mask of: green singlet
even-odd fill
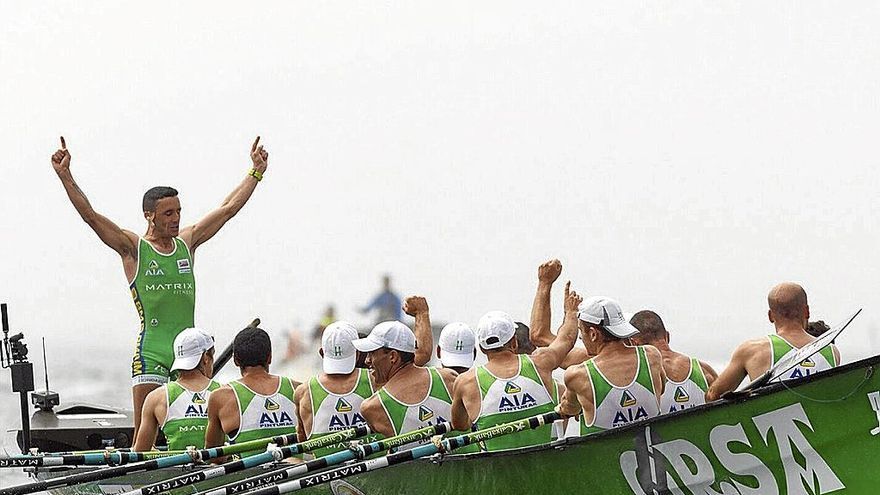
[[[383,387],[377,393],[381,403],[393,427],[394,435],[398,435],[451,420],[451,408],[452,398],[439,372],[433,366],[428,368],[430,382],[428,392],[423,400],[413,404],[404,403],[393,396]],[[430,442],[430,440],[424,440],[404,446],[399,450],[408,450]],[[454,452],[459,453],[460,449]]]
[[[550,394],[533,362],[527,355],[519,355],[519,370],[512,378],[500,378],[491,373],[484,365],[476,368],[476,376],[481,397],[481,412],[475,423],[479,430],[553,411],[558,401],[558,391],[555,381]],[[533,430],[529,430],[488,440],[483,443],[483,450],[494,451],[548,444],[552,439],[552,424],[547,424]]]
[[[149,242],[141,237],[138,247],[138,266],[136,275],[130,286],[132,297],[140,318],[140,329],[132,362],[132,384],[147,383],[163,384],[168,381],[170,368],[173,361],[173,341],[184,328],[194,327],[195,285],[192,256],[188,247],[180,238],[174,238],[175,249],[168,255],[157,252]]]
[[[361,414],[361,403],[374,393],[367,369],[357,369],[358,378],[353,389],[346,394],[336,394],[328,391],[320,382],[317,376],[311,378],[308,383],[312,410],[312,427],[308,439],[314,439],[336,432],[347,430],[360,425],[366,425],[366,421]],[[345,442],[312,451],[312,455],[317,458],[332,453],[347,449],[349,444]],[[379,435],[371,435],[361,439],[363,443],[371,442],[377,439]]]
[[[207,402],[209,394],[221,386],[218,382],[212,380],[204,390],[195,392],[188,390],[176,381],[169,382],[166,386],[167,411],[165,420],[161,427],[170,450],[185,450],[189,445],[200,449],[204,447],[205,441],[205,431],[208,422],[207,411]]]
[[[296,433],[298,423],[296,405],[294,401],[294,386],[290,378],[284,377],[279,377],[279,385],[275,392],[270,395],[258,394],[239,381],[233,381],[229,383],[237,399],[240,413],[240,421],[238,430],[228,437],[231,442],[237,443],[288,434]],[[242,458],[251,455],[262,451],[250,451],[242,454]]]

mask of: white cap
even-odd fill
[[[494,349],[501,348],[515,336],[516,326],[512,319],[507,313],[500,311],[490,311],[480,318],[477,331],[477,337],[481,348],[486,349]]]
[[[629,338],[639,333],[638,329],[631,325],[625,316],[618,302],[610,298],[603,296],[594,296],[583,301],[578,308],[578,318],[587,323],[600,326],[616,337],[621,338]]]
[[[174,359],[171,370],[191,370],[197,367],[202,357],[203,353],[214,347],[214,341],[212,336],[207,332],[201,329],[195,328],[187,328],[180,332],[175,339],[173,345],[174,355]]]
[[[386,321],[375,326],[367,337],[355,340],[352,343],[356,349],[362,352],[371,352],[383,347],[397,350],[403,352],[414,353],[416,349],[416,340],[415,335],[411,329],[406,325],[398,321]]]
[[[356,361],[356,349],[351,343],[359,337],[356,329],[351,323],[343,321],[337,321],[326,327],[323,332],[321,342],[323,353],[323,371],[328,374],[349,374],[354,370]]]
[[[472,367],[474,360],[474,353],[476,342],[476,337],[474,333],[467,324],[460,322],[455,322],[447,325],[441,330],[438,344],[442,352],[440,358],[441,362],[444,367],[459,367],[468,368]]]

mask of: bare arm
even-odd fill
[[[227,404],[231,401],[235,401],[235,397],[231,388],[225,386],[216,390],[209,396],[207,405],[208,411],[208,423],[205,435],[205,447],[209,448],[223,445],[226,435],[222,422],[222,417]]]
[[[136,440],[132,448],[133,451],[140,452],[152,450],[156,440],[158,432],[160,419],[157,416],[157,411],[165,397],[164,387],[160,387],[150,392],[145,399],[142,410],[140,426],[139,426]]]
[[[569,292],[567,283],[566,288],[566,296],[564,304],[565,314],[563,323],[558,332],[557,336],[549,346],[537,349],[532,355],[533,361],[541,368],[547,370],[552,370],[559,367],[563,362],[573,347],[577,338],[578,330],[578,318],[577,316],[578,306],[582,301],[582,297],[573,291]]]
[[[309,388],[306,384],[302,384],[296,387],[294,399],[297,409],[297,439],[299,443],[307,440],[308,434],[311,430],[313,420],[309,395]],[[307,433],[303,416],[309,416],[308,432]]]
[[[579,347],[574,347],[566,356],[562,363],[560,365],[561,368],[566,369],[572,366],[580,364],[588,360],[592,357],[585,348]]]
[[[729,363],[722,373],[715,379],[706,394],[706,401],[709,402],[719,399],[723,394],[736,388],[748,374],[747,369],[747,361],[750,359],[753,345],[750,341],[742,344],[735,350]]]
[[[429,309],[426,299],[421,296],[410,296],[406,298],[403,307],[403,311],[407,314],[415,318],[414,332],[416,337],[416,349],[414,361],[416,366],[425,366],[431,359],[434,345],[433,340],[433,333],[430,320]]]
[[[63,137],[61,137],[62,148],[56,151],[51,158],[52,165],[60,180],[72,204],[80,216],[92,229],[104,243],[123,257],[136,257],[138,236],[131,232],[122,229],[106,217],[96,212],[83,192],[75,181],[70,170],[71,155],[68,151]]]
[[[668,379],[663,364],[662,356],[657,348],[650,345],[646,345],[646,355],[652,374],[652,380],[654,387],[655,393],[659,401],[665,389],[665,385]]]
[[[361,412],[371,430],[380,434],[387,438],[394,436],[394,429],[381,404],[378,395],[374,395],[362,402]]]
[[[220,207],[209,213],[195,224],[181,230],[180,236],[187,243],[191,250],[195,250],[200,245],[211,238],[233,217],[240,211],[250,198],[260,179],[249,174],[224,200]],[[258,136],[252,146],[251,155],[254,170],[261,176],[266,171],[268,164],[268,153],[259,143],[260,137]]]
[[[562,266],[559,260],[554,259],[540,265],[538,269],[538,286],[532,307],[529,332],[529,338],[536,347],[547,347],[555,338],[551,331],[551,318],[550,297],[553,284],[561,274]]]
[[[471,421],[470,415],[466,407],[464,397],[469,391],[469,384],[475,383],[473,374],[469,371],[458,376],[455,381],[453,389],[452,416],[451,420],[454,429],[460,431],[470,431]]]
[[[560,403],[556,410],[564,417],[571,417],[580,414],[584,414],[588,424],[592,422],[593,416],[592,398],[593,396],[587,375],[584,367],[573,367],[566,370],[564,377],[565,391],[560,399]]]
[[[718,377],[717,373],[709,364],[699,360],[700,367],[707,381],[707,383],[710,387]]]

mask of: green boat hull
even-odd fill
[[[335,486],[337,493],[389,494],[410,493],[475,495],[495,493],[696,494],[876,494],[880,489],[880,437],[875,433],[880,423],[867,395],[880,390],[880,374],[874,373],[880,357],[873,357],[794,383],[772,385],[745,399],[715,403],[586,437],[568,439],[560,446],[505,453],[479,454],[417,461],[346,478],[344,488]],[[307,489],[304,493],[332,493],[329,484]]]
[[[869,394],[880,392],[880,374],[875,373],[880,356],[853,363],[795,382],[770,385],[748,397],[714,403],[585,437],[567,439],[552,446],[505,452],[447,456],[424,459],[331,481],[302,491],[309,494],[384,494],[415,493],[476,495],[498,493],[694,494],[815,495],[829,493],[876,494],[880,483],[880,414],[872,408]],[[175,472],[165,470],[52,491],[68,495],[113,493],[119,486],[136,487],[170,477]],[[229,477],[174,491],[178,494],[192,493],[232,481]]]

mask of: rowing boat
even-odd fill
[[[641,495],[658,493],[689,494],[774,494],[875,493],[880,480],[880,461],[876,455],[880,427],[880,377],[876,372],[880,355],[791,382],[772,384],[735,399],[722,401],[589,436],[563,439],[551,445],[505,452],[458,455],[450,453],[396,465],[375,473],[347,472],[345,480],[328,477],[328,484],[308,489],[303,493],[421,493],[444,494],[505,493],[547,493],[552,486],[552,493],[630,493]],[[172,468],[53,491],[66,494],[106,494],[164,480],[186,468]],[[225,479],[197,485],[200,491],[232,480]],[[53,476],[52,470],[36,469],[38,477]],[[239,477],[252,476],[259,469],[239,473]],[[192,487],[175,493],[192,493]]]

